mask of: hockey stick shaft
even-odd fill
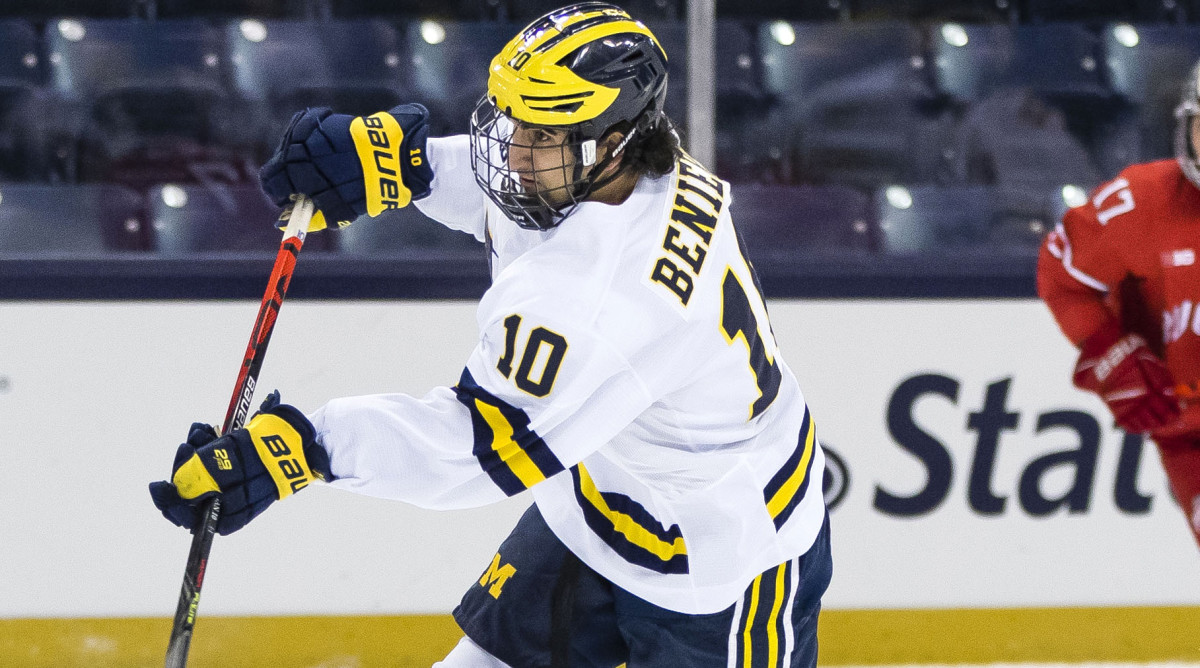
[[[288,222],[239,372],[237,382],[226,413],[221,433],[226,434],[243,426],[247,418],[257,381],[276,320],[296,265],[314,209],[312,201],[300,196],[288,213]],[[166,668],[185,668],[209,555],[221,509],[220,498],[213,498],[202,507],[200,524],[195,529],[188,558],[165,661]]]

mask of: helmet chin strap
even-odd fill
[[[575,208],[598,190],[613,182],[627,171],[625,167],[620,167],[601,178],[585,177],[584,170],[591,166],[590,175],[601,175],[621,156],[631,140],[640,132],[645,134],[661,117],[661,113],[647,109],[611,151],[598,160],[599,142],[595,138],[582,139],[582,130],[577,127],[571,130],[564,142],[571,145],[575,156],[569,193],[569,201],[557,207],[552,206],[541,197],[536,197],[537,203],[531,201],[521,206],[521,215],[533,223],[525,228],[545,230],[554,227],[573,212]]]
[[[593,173],[598,174],[602,174],[613,161],[619,158],[627,144],[637,131],[637,128],[633,128],[621,141],[609,155],[608,155],[593,168]],[[587,179],[588,186],[583,196],[585,198],[593,192],[612,182],[624,172],[624,167],[615,170],[610,174],[598,180]]]
[[[584,200],[594,192],[612,182],[623,174],[625,167],[619,168],[605,177],[595,180],[591,178],[581,179],[583,166],[588,166],[595,162],[596,149],[596,139],[589,139],[580,144],[580,154],[581,162],[576,165],[576,177],[582,187],[574,198],[579,201]],[[592,174],[601,174],[616,159],[621,155],[628,144],[639,131],[644,132],[650,128],[658,118],[657,114],[644,112],[635,125],[622,138],[615,148],[593,167]],[[591,159],[588,161],[589,151]]]

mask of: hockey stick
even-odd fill
[[[275,323],[293,273],[314,209],[312,201],[299,195],[294,205],[282,215],[288,222],[242,363],[220,434],[225,434],[242,427],[247,417],[258,377]],[[220,498],[214,498],[203,505],[200,524],[195,529],[188,558],[165,661],[166,668],[185,668],[209,554],[221,509]]]

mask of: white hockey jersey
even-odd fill
[[[659,606],[688,614],[719,612],[734,603],[757,574],[809,550],[825,518],[822,484],[824,457],[797,381],[778,353],[762,298],[732,223],[730,187],[690,159],[681,159],[674,174],[641,178],[631,196],[619,206],[585,201],[559,226],[547,231],[526,231],[504,217],[476,184],[469,162],[466,136],[428,140],[435,177],[431,195],[416,204],[428,216],[490,242],[493,282],[478,307],[479,342],[455,387],[439,387],[420,399],[399,394],[334,399],[310,416],[330,457],[336,487],[442,510],[491,503],[529,489],[549,527],[583,562],[619,586]]]

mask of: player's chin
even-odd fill
[[[563,186],[553,187],[548,187],[542,186],[532,191],[544,204],[552,208],[557,209],[567,205],[571,200],[569,189]]]

